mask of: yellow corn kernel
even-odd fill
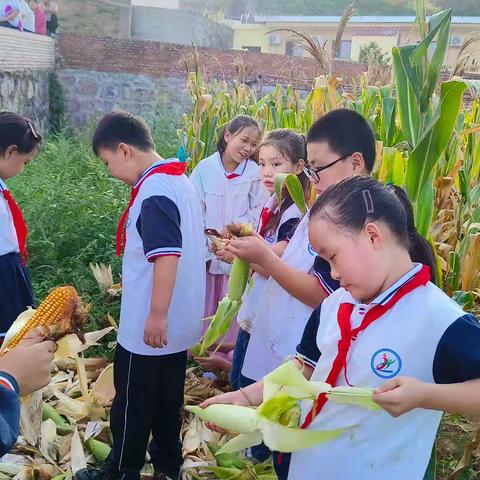
[[[28,332],[37,327],[43,326],[47,327],[70,317],[73,313],[79,302],[78,294],[74,287],[70,286],[65,286],[54,289],[41,304],[33,315],[15,336],[6,346],[6,350],[10,350],[16,346],[24,337]]]

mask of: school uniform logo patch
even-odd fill
[[[316,256],[317,254],[317,253],[313,248],[311,244],[309,242],[308,247],[308,253],[313,256]]]
[[[400,356],[394,351],[390,349],[384,348],[374,353],[371,360],[371,369],[378,377],[386,379],[394,377],[400,372],[402,366],[402,362]]]

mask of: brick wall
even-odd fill
[[[191,49],[186,46],[155,42],[97,37],[90,37],[74,34],[61,34],[58,43],[59,68],[90,70],[101,72],[115,72],[139,74],[155,77],[185,77],[184,59],[191,59]],[[261,73],[264,84],[289,83],[300,88],[311,87],[312,79],[319,74],[315,63],[308,59],[269,54],[218,50],[200,47],[198,50],[204,72],[208,78],[231,80],[245,77],[250,79]],[[349,83],[366,69],[363,65],[347,62],[336,62],[336,74],[342,77],[345,83]]]

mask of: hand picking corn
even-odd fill
[[[87,316],[77,292],[75,288],[71,286],[57,287],[46,297],[37,310],[32,310],[22,313],[13,324],[7,333],[3,344],[0,350],[0,355],[4,354],[18,345],[25,335],[34,329],[40,327],[44,328],[48,337],[57,340],[70,333],[75,333],[84,344],[83,327]]]
[[[243,294],[246,288],[250,274],[250,264],[241,259],[235,258],[233,262],[231,271],[228,282],[228,288],[227,295],[220,302],[216,312],[208,328],[199,344],[192,348],[192,353],[197,356],[204,356],[209,348],[221,337],[228,331],[233,320],[237,314],[240,308]],[[224,235],[209,229],[209,235],[216,233],[216,236],[225,241],[233,237],[243,237],[253,235],[253,226],[245,224],[231,224],[227,226],[228,233]]]

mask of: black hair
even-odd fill
[[[16,146],[19,153],[30,153],[41,144],[42,138],[31,121],[27,118],[21,115],[11,112],[0,112],[0,155],[4,155],[9,146]]]
[[[354,176],[345,179],[325,190],[317,199],[310,212],[310,219],[318,217],[326,220],[341,228],[345,228],[352,231],[359,231],[370,221],[380,221],[386,224],[393,233],[400,244],[406,246],[412,261],[421,263],[430,267],[431,277],[432,282],[435,282],[436,270],[435,254],[429,242],[417,232],[414,221],[414,214],[412,206],[405,191],[401,187],[390,185],[385,185],[368,176]]]
[[[307,143],[320,142],[326,142],[331,150],[341,156],[348,156],[356,152],[362,153],[366,169],[369,174],[373,170],[375,159],[375,141],[374,132],[365,118],[359,114],[352,110],[342,108],[331,111],[313,123],[307,134]]]
[[[234,117],[230,122],[220,129],[218,134],[217,149],[220,153],[224,153],[227,147],[227,143],[224,138],[226,131],[229,131],[231,134],[236,135],[240,133],[244,129],[250,127],[257,129],[260,136],[262,131],[260,125],[256,119],[250,116],[244,115],[239,115]]]
[[[306,160],[306,141],[305,136],[290,129],[277,129],[268,133],[268,134],[261,143],[259,149],[263,146],[271,145],[286,159],[296,165],[301,160]],[[294,203],[286,188],[283,189],[282,196],[282,200],[278,210],[270,219],[264,227],[264,233],[276,232],[284,212]],[[303,189],[305,198],[308,203],[311,192],[309,177],[302,171],[298,176]]]
[[[98,155],[99,149],[104,149],[115,150],[121,142],[134,147],[144,152],[156,149],[149,128],[142,118],[128,112],[120,110],[115,110],[103,116],[98,124],[94,133],[92,140],[92,148],[95,155]]]

